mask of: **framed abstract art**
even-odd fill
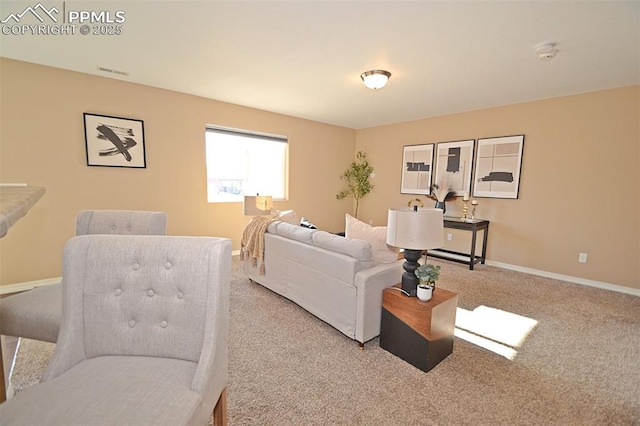
[[[457,196],[462,196],[471,192],[471,182],[475,139],[459,141],[438,143],[436,147],[436,167],[434,177],[435,184],[441,185],[446,184],[451,187]]]
[[[403,147],[401,186],[401,194],[416,194],[429,195],[432,181],[433,159],[434,144],[424,144],[422,145],[409,145]]]
[[[84,120],[87,166],[142,168],[146,168],[146,159],[143,120],[108,116],[88,113],[84,113]]]
[[[483,197],[517,199],[519,194],[519,187],[523,153],[524,135],[509,136],[478,139],[474,180],[473,197]]]

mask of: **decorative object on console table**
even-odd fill
[[[463,195],[463,212],[462,219],[467,219],[468,210],[468,206],[467,204],[469,200],[469,193],[467,192],[466,191]]]
[[[478,205],[478,201],[476,200],[471,201],[472,207],[471,219],[475,221],[476,209]]]
[[[419,265],[417,261],[421,258],[423,250],[442,247],[444,243],[443,214],[440,209],[430,208],[419,209],[415,205],[413,209],[407,208],[395,208],[389,209],[388,214],[387,237],[386,241],[388,245],[404,249],[404,256],[406,261],[403,266],[405,271],[402,276],[402,289],[408,296],[415,296],[418,282],[415,272]]]
[[[455,191],[453,191],[448,179],[448,174],[444,174],[439,182],[434,183],[431,187],[431,194],[428,196],[436,201],[435,208],[440,209],[445,213],[446,211],[446,206],[445,202],[451,199],[455,196]]]
[[[409,208],[413,208],[414,206],[423,207],[424,207],[424,202],[419,198],[412,198],[407,204],[407,205]]]
[[[416,298],[408,298],[397,292],[398,285],[394,288],[388,288],[383,291],[383,299],[379,346],[425,372],[429,371],[448,356],[453,350],[455,321],[458,298],[457,294],[440,288],[427,303]]]

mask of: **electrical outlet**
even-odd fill
[[[580,253],[579,256],[578,261],[581,263],[587,263],[588,254],[586,253]]]
[[[453,237],[452,233],[448,233],[447,235],[447,239],[448,241],[452,241]]]

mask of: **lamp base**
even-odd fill
[[[403,264],[403,268],[406,272],[403,273],[401,283],[402,290],[403,290],[411,296],[416,296],[419,279],[415,275],[415,271],[419,266],[418,260],[422,257],[422,250],[404,249],[404,253],[405,263]]]

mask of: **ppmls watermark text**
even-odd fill
[[[5,36],[12,36],[30,35],[34,36],[47,35],[74,35],[78,33],[82,35],[118,35],[123,34],[124,29],[123,25],[126,21],[126,12],[122,10],[77,10],[71,7],[67,9],[67,1],[60,2],[47,2],[46,6],[41,2],[26,7],[22,10],[15,10],[4,17],[0,16],[1,32]]]

